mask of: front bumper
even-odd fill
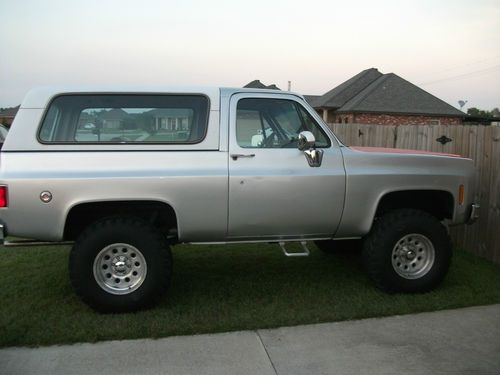
[[[480,204],[473,204],[472,203],[469,217],[466,223],[469,224],[469,225],[474,223],[479,217]]]

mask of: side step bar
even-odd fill
[[[57,242],[43,241],[39,241],[27,239],[7,241],[0,234],[0,246],[9,247],[37,246],[59,246],[72,245],[75,241],[61,241]],[[307,241],[300,241],[300,244],[303,250],[302,252],[291,252],[287,251],[286,246],[287,242],[289,244],[292,242],[297,244],[297,241],[284,242],[280,241],[279,245],[285,256],[289,257],[308,256],[310,255],[310,251],[307,246]]]
[[[301,247],[302,245],[303,252],[289,252],[287,251],[285,246],[285,242],[279,242],[279,246],[280,246],[285,256],[289,257],[308,256],[310,255],[310,251],[307,246],[307,242],[305,241],[300,241]]]
[[[61,242],[39,241],[34,240],[30,239],[24,239],[9,241],[5,240],[5,229],[4,224],[0,222],[0,245],[7,247],[11,247],[34,246],[48,246],[65,245],[69,245],[73,243],[72,241]]]
[[[67,245],[71,245],[75,242],[71,241],[53,242],[36,241],[32,240],[15,240],[13,241],[2,241],[4,242],[0,244],[1,245],[5,247],[13,247],[34,246],[52,246]]]

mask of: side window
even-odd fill
[[[245,148],[296,148],[299,133],[306,130],[310,131],[315,135],[317,147],[329,147],[329,140],[320,127],[306,110],[302,106],[295,102],[290,100],[259,98],[248,98],[239,100],[237,105],[236,124],[236,135],[238,146]]]
[[[49,110],[46,115],[44,122],[45,126],[41,129],[40,136],[43,139],[50,139],[55,137],[54,134],[55,129],[60,115],[60,111],[58,107],[56,106],[51,106]]]
[[[120,144],[135,143],[196,143],[201,141],[205,136],[208,118],[208,99],[200,95],[63,95],[54,99],[50,105],[39,132],[39,139],[46,143],[116,143]]]

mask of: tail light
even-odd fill
[[[4,208],[8,206],[7,197],[7,193],[8,191],[7,186],[0,186],[0,208]]]

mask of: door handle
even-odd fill
[[[231,154],[230,156],[233,160],[237,160],[239,158],[251,158],[255,157],[255,154]]]

